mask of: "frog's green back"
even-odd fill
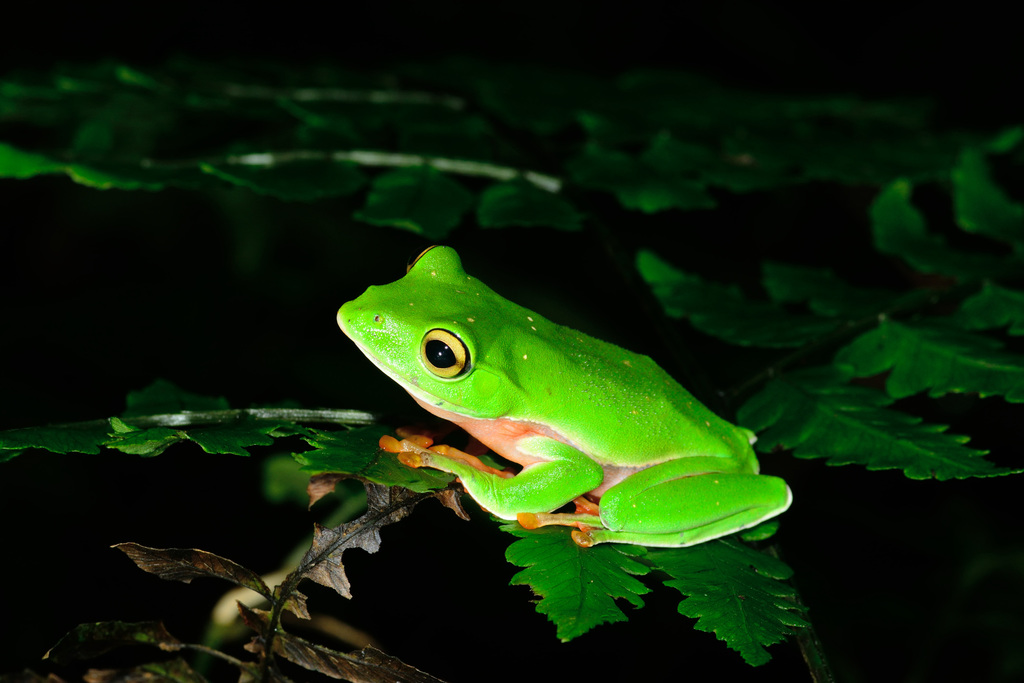
[[[745,469],[757,468],[749,441],[751,433],[720,418],[695,398],[651,359],[531,314],[539,325],[537,334],[503,334],[501,342],[520,347],[527,359],[515,364],[517,385],[530,388],[533,401],[521,406],[519,418],[546,423],[598,459],[600,453],[615,453],[616,465],[647,464],[688,454],[719,455],[752,462]],[[544,364],[528,362],[530,355],[549,358]]]

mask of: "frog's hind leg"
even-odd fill
[[[782,479],[776,477],[738,472],[694,473],[686,468],[685,461],[676,461],[645,470],[640,477],[630,477],[607,491],[600,501],[602,527],[574,532],[574,541],[583,546],[606,542],[614,542],[663,547],[682,547],[696,544],[752,527],[787,510],[792,500],[790,489]]]

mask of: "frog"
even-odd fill
[[[716,415],[650,358],[554,322],[507,299],[465,271],[455,249],[437,244],[413,259],[403,277],[388,284],[371,286],[361,295],[341,306],[336,318],[341,329],[373,364],[399,385],[427,412],[456,425],[511,465],[503,468],[484,463],[480,455],[435,442],[431,434],[413,431],[382,437],[380,445],[409,467],[430,468],[455,475],[467,494],[489,513],[531,530],[553,525],[571,527],[571,539],[583,549],[606,542],[665,548],[691,546],[750,529],[788,510],[794,496],[783,478],[762,474],[753,447],[755,434]],[[634,311],[622,311],[623,321],[636,318]]]

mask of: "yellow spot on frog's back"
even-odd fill
[[[630,360],[629,361],[628,359],[623,361],[623,364],[628,367],[632,368],[632,364]]]
[[[527,360],[528,358],[527,354],[524,354],[523,356],[523,360]]]
[[[536,331],[537,331],[537,328],[536,327],[531,325],[531,330]]]
[[[467,317],[467,322],[472,323],[476,322],[475,321],[475,318],[469,317],[468,319]]]
[[[533,318],[530,316],[526,316],[527,320],[530,322],[534,322]]]

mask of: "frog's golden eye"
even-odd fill
[[[408,261],[406,269],[407,274],[423,256],[428,252],[433,249],[439,245],[433,245],[426,248],[413,258]]]
[[[422,341],[420,351],[421,358],[427,369],[437,376],[444,378],[453,378],[470,370],[470,357],[469,350],[462,340],[453,333],[443,329],[436,328],[427,332]]]

